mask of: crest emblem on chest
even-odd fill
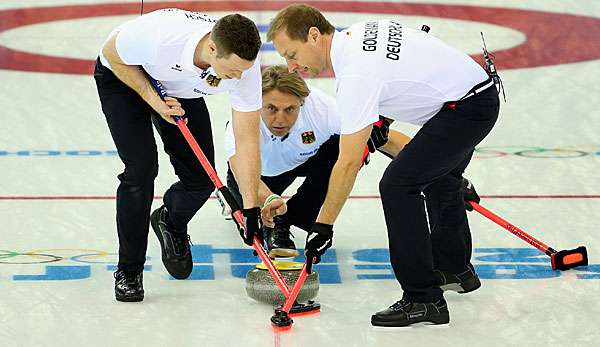
[[[209,86],[214,87],[218,87],[218,86],[221,81],[221,79],[212,74],[207,77],[206,76],[206,81]]]
[[[303,144],[311,144],[315,142],[317,140],[313,131],[306,131],[301,134]]]

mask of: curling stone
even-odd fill
[[[275,282],[264,263],[260,263],[253,269],[248,272],[246,278],[246,292],[249,297],[260,302],[276,305],[283,305],[285,302],[285,297]],[[283,261],[274,261],[275,266],[281,274],[290,289],[297,281],[304,264],[299,262]],[[313,271],[307,278],[297,297],[296,301],[300,303],[306,302],[313,299],[317,296],[319,289],[319,279],[317,271]]]

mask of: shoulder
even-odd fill
[[[335,99],[320,89],[313,86],[309,84],[308,86],[310,91],[310,93],[306,100],[310,100],[314,102],[329,103],[334,102]]]
[[[304,102],[303,108],[312,113],[326,113],[328,109],[335,106],[335,98],[329,95],[323,91],[315,87],[309,85],[310,93],[306,98]]]
[[[248,69],[243,72],[241,77],[239,80],[235,80],[235,85],[237,88],[242,90],[248,88],[255,90],[257,87],[257,83],[259,85],[262,83],[261,74],[260,62],[258,56],[252,66]],[[260,90],[262,88],[258,88]]]
[[[305,102],[301,109],[300,116],[308,119],[309,123],[313,124],[322,130],[328,131],[332,128],[332,124],[335,124],[337,120],[337,110],[335,98],[331,96],[319,89],[309,86],[311,91],[309,95],[305,100]]]
[[[166,9],[161,9],[151,12],[140,17],[141,18],[146,17],[151,18],[155,20],[173,20],[181,22],[179,23],[187,22],[201,24],[205,23],[210,25],[214,25],[217,20],[209,15],[204,13],[198,12],[189,11],[177,8],[164,8]]]

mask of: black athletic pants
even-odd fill
[[[379,185],[388,232],[391,265],[406,297],[415,302],[434,302],[442,297],[442,292],[436,285],[433,269],[457,273],[466,271],[471,255],[471,237],[462,195],[459,191],[463,172],[471,159],[475,146],[481,142],[491,130],[497,120],[499,109],[499,101],[496,89],[492,87],[476,95],[456,103],[456,108],[445,106],[421,128],[411,141],[387,167]],[[426,205],[429,218],[429,228],[426,212]]]
[[[179,180],[170,187],[164,195],[163,201],[168,210],[168,222],[173,229],[185,231],[188,222],[207,200],[215,188],[177,127],[167,122],[155,113],[149,105],[134,91],[122,82],[97,60],[94,75],[102,108],[119,155],[125,167],[123,172],[117,176],[120,182],[117,192],[116,211],[116,219],[119,244],[119,258],[118,269],[128,271],[142,271],[145,260],[148,237],[150,211],[154,193],[154,180],[158,173],[158,161],[157,146],[153,135],[152,122],[156,128],[164,144],[165,151],[169,156]],[[208,111],[202,98],[195,99],[179,99],[189,121],[187,125],[210,162],[214,166],[214,152],[211,125]]]
[[[291,185],[296,178],[301,177],[306,177],[304,181],[299,187],[296,193],[286,202],[287,206],[287,213],[282,216],[285,222],[298,227],[306,231],[310,231],[318,216],[321,207],[324,201],[327,191],[330,175],[334,165],[337,160],[339,151],[339,136],[334,135],[320,146],[316,154],[304,163],[293,169],[276,176],[262,176],[261,179],[273,193],[281,195],[287,187]],[[242,205],[242,200],[237,183],[231,170],[228,170],[227,181],[228,187],[240,205]]]

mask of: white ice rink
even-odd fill
[[[370,326],[370,315],[399,299],[402,294],[388,263],[386,230],[377,187],[388,159],[377,155],[362,171],[352,194],[335,226],[334,245],[317,269],[322,279],[318,301],[323,305],[320,315],[296,318],[292,331],[276,335],[270,327],[271,307],[247,298],[243,275],[257,260],[242,243],[231,222],[220,217],[218,203],[211,198],[189,225],[196,268],[188,281],[172,280],[161,263],[158,241],[151,232],[144,286],[147,295],[142,303],[118,303],[114,298],[112,273],[116,262],[115,193],[121,166],[102,114],[91,72],[92,62],[110,29],[140,12],[138,1],[40,0],[4,0],[0,1],[0,329],[0,346],[569,346],[600,346],[600,242],[597,229],[600,206],[600,83],[600,1],[558,0],[515,1],[511,0],[314,2],[338,28],[369,18],[396,18],[409,27],[431,26],[430,33],[475,56],[481,52],[480,30],[485,33],[488,49],[494,53],[508,94],[495,129],[479,147],[466,173],[483,197],[480,203],[558,250],[586,245],[591,265],[564,272],[552,271],[548,257],[478,214],[469,214],[474,246],[473,260],[484,285],[477,291],[464,295],[446,293],[452,323],[442,328],[375,329]],[[257,21],[264,36],[269,20],[284,3],[261,1],[189,1],[185,2],[147,2],[144,10],[172,6],[210,12],[215,16],[236,10]],[[230,108],[227,95],[207,97],[212,116],[218,171],[224,178],[223,130]],[[165,153],[160,153],[160,172],[154,192],[160,196],[176,179]],[[282,62],[268,44],[261,54],[263,65]],[[333,79],[321,77],[310,82],[333,95]],[[303,248],[305,233],[296,229],[296,246]],[[401,123],[393,126],[412,135],[417,129]],[[153,207],[162,204],[158,196]]]

